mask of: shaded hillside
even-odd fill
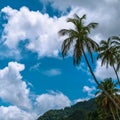
[[[96,108],[95,103],[95,99],[90,99],[92,100],[81,102],[79,102],[74,105],[70,107],[65,107],[64,109],[56,110],[50,110],[38,118],[37,120],[86,120],[86,118],[89,112],[94,111]]]

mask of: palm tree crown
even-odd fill
[[[59,31],[59,33],[61,36],[65,36],[68,35],[68,38],[65,39],[62,45],[62,53],[63,57],[65,57],[71,46],[71,45],[76,44],[74,45],[73,56],[73,63],[76,65],[78,65],[81,59],[83,52],[84,54],[84,48],[85,50],[86,48],[89,53],[91,57],[92,61],[93,61],[92,51],[97,49],[98,48],[98,44],[93,40],[89,37],[88,36],[90,33],[92,29],[97,28],[95,27],[99,24],[95,23],[91,23],[87,25],[84,25],[84,24],[83,20],[86,19],[86,15],[84,15],[80,18],[79,16],[75,14],[74,17],[75,18],[69,18],[68,17],[67,22],[72,22],[70,23],[74,24],[74,29],[63,29]]]
[[[119,116],[118,115],[117,113],[117,116],[115,116],[117,112],[118,114],[118,109],[116,107],[112,102],[105,94],[102,90],[98,90],[100,91],[97,91],[97,94],[98,96],[96,101],[98,105],[100,108],[101,109],[103,110],[103,113],[105,113],[109,115],[110,115],[110,112],[112,114],[114,119]],[[120,97],[118,93],[120,92],[120,90],[115,86],[118,85],[114,83],[111,78],[108,78],[106,79],[100,83],[103,88],[109,93],[116,102],[120,105],[120,98],[119,100]]]
[[[99,50],[98,60],[100,57],[102,60],[101,66],[102,65],[106,64],[106,67],[108,67],[108,65],[112,65],[111,66],[116,63],[116,59],[114,58],[117,58],[116,53],[116,49],[115,48],[110,45],[112,45],[111,40],[111,38],[108,38],[107,42],[106,40],[102,40],[100,43]]]
[[[105,64],[106,64],[107,69],[109,64],[111,66],[112,66],[114,70],[118,80],[118,83],[120,83],[120,81],[119,77],[117,73],[117,68],[116,70],[115,65],[118,65],[119,62],[118,57],[118,50],[115,46],[114,44],[113,46],[113,42],[112,39],[114,38],[110,37],[109,37],[107,41],[106,40],[102,40],[100,43],[99,49],[98,50],[99,54],[98,55],[98,60],[100,57],[101,61],[102,59],[101,66]]]
[[[82,55],[83,55],[90,71],[95,81],[99,87],[99,88],[103,90],[104,92],[111,100],[115,105],[116,107],[120,109],[120,107],[118,105],[112,98],[104,89],[104,88],[101,87],[93,71],[88,59],[86,55],[85,50],[87,50],[90,55],[92,61],[93,63],[93,59],[92,52],[97,50],[98,48],[98,44],[88,36],[90,34],[91,30],[97,27],[98,23],[90,23],[86,25],[85,25],[83,20],[86,19],[86,15],[84,15],[81,17],[80,17],[76,14],[75,13],[74,18],[68,18],[67,21],[68,22],[72,23],[74,26],[74,28],[72,29],[63,29],[59,31],[59,34],[62,36],[69,36],[63,41],[62,46],[62,54],[63,58],[65,57],[72,46],[73,45],[74,45],[73,50],[73,61],[74,65],[78,65],[80,62]]]
[[[113,36],[111,37],[112,41],[112,44],[116,50],[117,54],[117,69],[115,70],[119,71],[120,67],[120,37],[118,36]]]

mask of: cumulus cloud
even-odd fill
[[[15,105],[25,108],[30,108],[31,106],[29,98],[29,89],[27,87],[26,82],[23,81],[20,72],[24,70],[25,66],[22,64],[15,62],[9,62],[7,67],[4,68],[0,70],[0,98],[3,100]]]
[[[9,107],[0,106],[0,111],[1,115],[0,113],[0,119],[3,120],[35,120],[35,117],[33,116],[36,116],[30,113],[28,113],[22,110],[15,106],[7,106]]]
[[[50,93],[47,93],[40,95],[36,98],[36,102],[35,105],[37,109],[37,113],[42,114],[46,111],[52,109],[59,109],[63,108],[67,106],[70,106],[71,103],[68,97],[63,94],[64,93],[59,92],[55,92],[51,91]]]
[[[9,61],[8,66],[4,67],[6,68],[0,69],[0,98],[5,102],[9,103],[9,106],[0,106],[0,119],[9,120],[33,120],[39,116],[39,114],[42,114],[48,110],[53,109],[58,109],[63,108],[66,106],[70,106],[71,104],[71,102],[67,96],[60,92],[56,92],[52,91],[51,92],[39,95],[34,95],[33,99],[29,98],[30,94],[31,95],[26,83],[22,80],[22,76],[20,72],[24,70],[25,68],[26,67],[22,64],[15,62],[10,62]],[[57,73],[55,72],[51,73],[55,75]]]
[[[98,28],[90,35],[93,38],[98,42],[102,39],[106,39],[110,36],[115,35],[119,35],[120,28],[118,27],[120,22],[120,15],[119,13],[120,9],[119,4],[119,0],[110,1],[106,0],[102,0],[101,2],[94,0],[92,2],[88,0],[87,1],[77,0],[72,0],[68,1],[66,0],[62,1],[62,6],[60,0],[45,0],[44,3],[46,2],[50,3],[54,7],[52,8],[65,9],[71,7],[71,11],[66,15],[59,17],[50,17],[47,13],[43,14],[39,11],[30,11],[27,7],[23,7],[19,10],[13,9],[9,6],[2,9],[1,12],[6,14],[8,22],[4,26],[2,37],[3,42],[7,47],[13,51],[11,56],[14,55],[14,51],[17,51],[17,55],[19,55],[18,51],[17,47],[20,42],[20,41],[24,41],[28,40],[27,45],[26,43],[25,48],[33,52],[34,52],[38,53],[39,57],[45,57],[43,56],[52,57],[57,57],[60,50],[63,39],[59,37],[58,32],[60,29],[64,28],[68,28],[72,27],[72,25],[66,23],[66,18],[71,17],[75,13],[76,13],[81,16],[84,14],[87,14],[87,18],[86,23],[93,22],[98,22],[99,24]]]
[[[110,66],[109,65],[107,69],[105,65],[101,66],[101,60],[98,60],[97,63],[96,68],[94,72],[96,76],[97,77],[101,80],[105,79],[106,78],[110,78],[110,77],[114,79],[116,79],[116,77],[115,73],[113,69],[114,68]],[[120,78],[120,70],[118,73],[118,74]]]
[[[101,0],[101,3],[97,3],[97,0],[89,1],[91,0],[82,1],[84,0],[76,0],[72,1],[74,0],[68,0],[70,1],[66,0],[62,1],[62,6],[61,4],[61,0],[56,0],[58,1],[54,0],[41,0],[41,2],[45,3],[43,4],[51,3],[52,7],[56,9],[58,9],[62,11],[66,10],[67,8],[82,7],[86,7],[90,9],[93,9],[92,6],[94,6],[94,9],[97,9],[97,7],[101,6],[102,4],[106,4],[111,5],[119,3],[119,0],[113,0],[115,1],[111,0]]]
[[[59,69],[52,69],[45,71],[42,73],[48,76],[56,76],[61,74],[61,70]]]
[[[96,91],[95,87],[84,86],[83,88],[83,92],[87,92],[88,94],[88,96],[93,97],[94,97],[94,94],[92,93],[95,89]]]
[[[54,57],[58,56],[59,51],[61,46],[60,46],[62,41],[59,37],[58,32],[60,29],[68,26],[70,26],[66,24],[66,17],[63,17],[65,16],[59,18],[55,17],[48,17],[50,16],[46,13],[47,14],[42,14],[41,12],[37,11],[30,11],[27,7],[23,7],[18,10],[13,9],[9,6],[2,9],[1,12],[6,14],[8,22],[8,23],[4,25],[4,28],[2,38],[3,42],[4,40],[4,45],[11,49],[16,49],[20,41],[24,41],[26,40],[30,41],[26,44],[25,48],[38,53],[39,57],[48,56],[54,56]]]
[[[21,107],[14,105],[15,106],[10,106],[4,107],[6,106],[0,106],[0,119],[3,120],[1,119],[8,120],[34,120],[44,113],[51,109],[60,109],[71,105],[71,102],[68,97],[63,94],[64,93],[51,91],[49,93],[45,93],[40,95],[37,95],[32,102],[32,109],[26,110],[21,108]]]
[[[22,58],[20,53],[19,49],[10,49],[3,45],[3,47],[1,43],[0,50],[0,59],[4,59],[10,57],[11,58],[15,58],[16,60],[20,60]]]
[[[97,33],[91,36],[96,39],[99,42],[101,38],[102,39],[104,35],[102,36],[103,33],[105,33],[105,31],[102,33],[101,27],[102,24],[106,29],[109,25],[107,27],[103,24],[100,22],[108,21],[114,18],[107,17],[105,13],[105,17],[99,18],[101,17],[103,12],[100,12],[98,15],[98,12],[90,11],[86,8],[85,7],[81,8],[80,7],[76,7],[70,11],[67,15],[59,17],[50,17],[47,13],[45,14],[40,13],[42,12],[36,11],[31,11],[26,7],[19,8],[21,9],[19,10],[13,9],[9,6],[2,9],[1,12],[5,14],[8,21],[4,26],[4,28],[2,36],[3,43],[10,49],[14,51],[15,51],[15,48],[18,52],[18,48],[17,48],[21,40],[22,41],[27,41],[25,45],[25,48],[33,52],[34,52],[38,53],[39,57],[43,57],[45,56],[50,57],[52,56],[57,57],[61,47],[61,44],[63,40],[63,38],[58,35],[58,31],[62,29],[63,28],[69,28],[74,27],[70,24],[66,23],[66,19],[69,17],[72,17],[74,13],[76,13],[81,16],[84,14],[87,14],[87,23],[95,21],[101,24],[98,28],[96,32]],[[117,24],[116,20],[115,22]],[[115,24],[113,25],[116,26]]]
[[[120,1],[118,0],[101,0],[101,2],[99,2],[96,0],[91,0],[93,1],[88,0],[82,1],[84,0],[64,0],[61,4],[61,0],[44,0],[44,4],[46,1],[46,4],[51,3],[52,7],[55,9],[57,9],[64,12],[65,11],[69,8],[71,8],[71,11],[75,9],[75,8],[79,8],[79,12],[75,12],[78,13],[87,14],[87,21],[90,22],[94,22],[94,21],[99,23],[99,26],[97,30],[96,31],[97,36],[99,36],[98,40],[98,42],[100,38],[101,39],[107,38],[112,35],[118,35],[120,30],[119,26],[118,28],[120,21],[120,13],[119,15],[120,7],[119,8]]]

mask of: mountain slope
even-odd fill
[[[57,110],[50,110],[48,111],[37,119],[38,120],[86,120],[88,113],[95,110],[96,109],[95,100],[96,99],[90,99],[92,100],[81,102],[79,102],[72,106],[71,107],[67,107],[63,109]]]

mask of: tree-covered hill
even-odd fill
[[[79,102],[74,105],[73,105],[70,107],[65,107],[64,109],[56,110],[50,110],[48,111],[37,119],[38,120],[86,120],[87,118],[88,113],[94,111],[96,109],[95,100],[96,99],[90,99],[92,100],[81,102]]]

